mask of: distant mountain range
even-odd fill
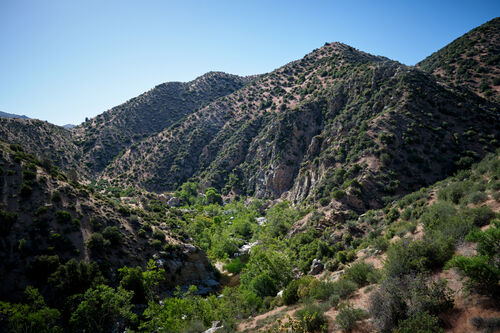
[[[4,112],[0,111],[0,117],[11,118],[12,118],[29,119],[31,119],[30,118],[24,115],[20,115]]]

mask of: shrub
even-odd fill
[[[456,215],[456,210],[452,203],[445,202],[437,202],[427,208],[420,218],[425,227],[429,228],[433,228],[437,225],[446,223],[448,221]]]
[[[55,203],[57,203],[61,202],[61,195],[59,191],[54,191],[51,196],[51,201]]]
[[[285,288],[283,291],[282,298],[284,304],[287,305],[295,304],[299,299],[297,292],[298,292],[299,285],[299,281],[297,280],[292,280]]]
[[[27,274],[31,279],[40,281],[44,281],[58,268],[59,264],[59,255],[48,256],[50,255],[41,255],[35,257],[32,262],[28,265],[27,270]]]
[[[484,293],[496,295],[500,294],[500,289],[498,282],[500,279],[500,253],[498,250],[498,245],[500,242],[500,220],[495,220],[490,228],[486,229],[485,231],[477,230],[470,232],[466,239],[468,241],[478,242],[477,250],[478,254],[472,257],[456,256],[447,263],[446,268],[455,267],[462,271],[468,279],[467,283],[469,288],[473,288]]]
[[[483,192],[477,191],[475,191],[468,196],[468,202],[472,204],[477,204],[486,201],[488,196]]]
[[[377,282],[380,277],[380,273],[375,269],[373,265],[368,263],[362,262],[358,262],[345,269],[344,274],[345,278],[353,281],[361,287],[366,285],[369,283],[373,283]]]
[[[496,215],[494,211],[488,206],[483,206],[479,207],[467,209],[464,212],[465,217],[471,220],[475,226],[480,227],[484,226],[489,224],[491,220],[495,218]]]
[[[233,259],[231,262],[223,266],[223,269],[231,273],[236,274],[240,273],[240,272],[244,266],[243,262],[242,264],[240,257]]]
[[[103,230],[102,234],[105,239],[109,241],[112,246],[116,246],[120,245],[123,241],[123,237],[121,233],[118,228],[119,227],[113,226],[108,226]]]
[[[135,304],[144,304],[147,302],[146,295],[146,288],[141,267],[130,268],[126,266],[119,269],[120,277],[121,277],[120,286],[129,291],[133,291],[133,295],[132,302]]]
[[[324,312],[322,308],[316,305],[306,305],[305,307],[295,312],[295,317],[299,319],[305,332],[325,331],[327,326],[327,320],[323,314]]]
[[[337,281],[332,283],[333,294],[335,294],[339,296],[339,298],[344,299],[348,298],[351,295],[358,289],[358,285],[354,282],[350,280],[346,279],[341,279]]]
[[[393,332],[398,333],[412,333],[416,332],[435,333],[444,333],[444,329],[440,327],[439,319],[437,316],[429,314],[427,311],[422,313],[418,313],[404,320],[400,321],[398,328]]]
[[[56,221],[60,223],[66,223],[71,221],[71,217],[72,218],[70,213],[66,211],[61,211],[61,210],[56,212]]]
[[[153,238],[160,241],[164,241],[165,239],[165,234],[160,229],[156,228],[155,228],[152,235]]]
[[[430,236],[420,240],[415,241],[411,241],[407,239],[400,240],[392,244],[387,251],[387,258],[384,267],[385,271],[388,276],[400,276],[414,272],[420,272],[441,267],[453,254],[454,250],[454,241],[451,237],[447,237],[440,233],[435,233]]]
[[[86,243],[87,247],[92,253],[97,254],[98,254],[105,250],[110,244],[109,240],[105,239],[102,235],[101,233],[92,233]]]
[[[49,278],[48,282],[53,285],[60,294],[61,298],[76,294],[84,293],[89,288],[105,282],[105,280],[102,275],[96,262],[89,263],[72,259],[64,264],[61,264]]]
[[[403,321],[409,317],[416,316],[421,313],[427,312],[433,316],[453,307],[453,303],[450,291],[446,286],[446,280],[432,281],[423,275],[413,276],[388,277],[381,282],[379,289],[373,292],[370,296],[370,301],[369,310],[374,322],[375,327],[381,331],[389,331],[395,328],[399,322]]]
[[[22,175],[24,180],[32,180],[36,179],[36,173],[30,170],[23,170]]]
[[[458,204],[463,196],[464,196],[467,190],[466,187],[467,184],[464,182],[457,182],[449,185],[441,189],[438,193],[438,197],[440,200],[444,200],[449,201],[453,203]]]
[[[377,236],[379,237],[374,238],[372,242],[373,247],[377,250],[383,252],[385,252],[389,246],[389,240],[382,236]]]
[[[161,249],[162,243],[161,241],[157,239],[153,239],[150,243],[151,246],[156,249]]]
[[[339,311],[335,319],[336,323],[338,324],[340,328],[344,330],[349,331],[353,329],[357,326],[357,322],[367,317],[367,312],[359,308],[355,308],[348,304],[344,304],[340,306]]]
[[[18,219],[18,215],[19,214],[6,211],[0,209],[0,235],[1,235],[5,236],[9,234],[11,229],[13,225],[17,220]]]
[[[249,287],[253,292],[260,297],[271,296],[275,296],[278,291],[275,281],[267,273],[263,273],[258,275],[251,280]]]
[[[206,191],[206,200],[208,204],[222,204],[222,198],[215,188],[208,188]]]
[[[30,184],[26,182],[23,182],[20,188],[20,193],[19,191],[20,196],[25,198],[30,196],[33,190]]]

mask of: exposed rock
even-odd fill
[[[221,321],[213,321],[212,323],[212,327],[204,332],[205,333],[212,333],[217,331],[223,328],[225,326],[223,326]]]
[[[267,223],[267,219],[264,217],[258,217],[256,220],[259,225],[262,226],[266,224]]]
[[[314,259],[311,265],[311,268],[309,272],[310,275],[316,275],[320,273],[324,270],[324,266],[319,259]]]
[[[168,200],[167,204],[172,207],[176,207],[180,206],[180,199],[176,197],[173,197]]]
[[[239,250],[239,253],[242,254],[249,254],[254,246],[258,245],[259,242],[258,241],[254,241],[256,242],[248,243],[244,244]]]

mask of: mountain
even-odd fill
[[[72,129],[72,128],[76,127],[76,125],[70,124],[65,124],[67,125],[63,125],[62,127],[68,130]]]
[[[0,118],[0,272],[0,331],[108,331],[175,332],[230,331],[329,331],[358,329],[362,331],[440,332],[442,327],[459,332],[498,328],[500,261],[498,255],[500,200],[500,105],[498,99],[498,18],[461,37],[413,67],[339,43],[330,43],[267,74],[243,77],[212,71],[188,83],[167,82],[69,130],[40,120]]]
[[[8,113],[0,111],[0,117],[9,118],[14,118],[29,119],[28,117],[24,115],[20,115]]]
[[[252,80],[252,77],[241,77],[219,72],[210,72],[192,81],[186,83],[176,82],[170,82],[159,85],[147,92],[105,112],[98,116],[81,124],[73,129],[76,144],[81,147],[83,155],[83,163],[94,172],[100,172],[115,158],[127,148],[179,121],[205,104],[235,91]]]
[[[500,18],[497,17],[462,36],[417,64],[416,66],[428,72],[434,74],[440,81],[450,84],[467,87],[479,95],[492,101],[500,102]]]
[[[45,164],[32,155],[25,152],[21,146],[13,144],[9,145],[0,141],[0,214],[2,238],[0,242],[0,268],[3,273],[0,277],[0,299],[18,299],[27,285],[33,285],[45,289],[55,287],[47,285],[47,277],[70,260],[99,262],[101,271],[108,280],[116,279],[116,270],[125,265],[131,267],[140,266],[145,267],[149,259],[166,245],[170,243],[169,252],[155,257],[163,263],[167,270],[168,281],[162,286],[166,290],[171,290],[177,285],[203,284],[203,280],[214,279],[213,269],[204,254],[185,242],[181,237],[170,230],[164,225],[151,225],[147,221],[158,218],[148,205],[148,201],[138,204],[117,200],[112,200],[76,182],[50,165]],[[39,268],[44,272],[40,275],[32,273]],[[167,268],[178,267],[179,271]],[[138,217],[136,210],[142,212]],[[51,292],[56,294],[56,288]]]
[[[0,118],[0,138],[2,141],[23,146],[26,152],[35,155],[46,164],[49,163],[53,164],[65,171],[76,171],[80,176],[84,177],[88,174],[88,170],[81,163],[82,154],[80,148],[74,143],[72,135],[69,131],[63,128],[44,121],[33,119],[24,119]]]
[[[262,198],[287,198],[297,202],[321,200],[326,205],[331,201],[334,208],[347,207],[360,211],[381,206],[386,198],[408,192],[441,179],[493,149],[499,134],[497,106],[471,93],[454,91],[438,84],[431,75],[388,59],[367,54],[340,43],[332,43],[312,52],[301,59],[262,76],[247,86],[213,102],[190,115],[180,122],[130,147],[104,170],[101,178],[120,186],[138,186],[150,191],[162,192],[175,190],[182,183],[192,178],[200,180],[205,187],[214,186],[219,189]]]

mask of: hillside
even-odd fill
[[[75,178],[79,175],[83,177],[88,174],[88,169],[81,164],[82,155],[80,149],[74,142],[71,132],[59,126],[54,125],[47,122],[34,119],[20,119],[0,118],[0,138],[2,141],[23,146],[27,153],[34,154],[46,164],[53,164],[65,171],[76,171]]]
[[[195,112],[183,121],[129,148],[104,171],[102,178],[121,186],[139,186],[150,191],[171,191],[192,177],[199,179],[204,186],[262,198],[288,198],[296,202],[307,200],[331,204],[338,209],[345,207],[359,211],[382,206],[384,197],[406,193],[445,177],[461,166],[466,166],[496,145],[500,131],[496,106],[470,93],[458,93],[437,84],[434,78],[418,70],[381,57],[372,56],[342,44],[328,44],[299,60],[261,77],[249,85]]]
[[[203,281],[215,278],[206,256],[191,245],[184,242],[177,232],[157,223],[157,214],[150,207],[155,198],[141,197],[138,193],[134,200],[123,201],[104,196],[87,187],[72,181],[54,167],[45,165],[33,155],[25,153],[20,145],[0,143],[0,214],[2,238],[0,244],[0,295],[1,300],[19,300],[27,285],[39,286],[46,295],[59,295],[53,284],[47,285],[47,279],[71,259],[84,262],[99,262],[99,270],[110,283],[117,284],[117,269],[125,265],[146,267],[148,260],[155,258],[165,264],[168,282],[161,285],[165,292],[177,286],[203,285]],[[168,253],[162,250],[169,246]],[[178,266],[177,272],[171,267]]]
[[[454,41],[417,64],[416,66],[434,75],[441,81],[459,86],[464,86],[470,89],[479,95],[495,102],[500,103],[500,18],[496,18],[472,30]]]
[[[241,77],[219,72],[210,72],[192,81],[186,83],[178,82],[169,82],[159,85],[148,91],[83,123],[72,130],[74,134],[76,144],[83,150],[83,162],[91,171],[100,172],[116,157],[127,148],[179,121],[202,106],[234,91],[251,81],[251,77]]]
[[[0,331],[27,332],[294,332],[492,332],[500,330],[500,104],[498,98],[498,18],[466,34],[413,67],[336,42],[327,44],[269,73],[247,78],[213,71],[187,83],[169,81],[69,130],[39,120],[0,118]]]

